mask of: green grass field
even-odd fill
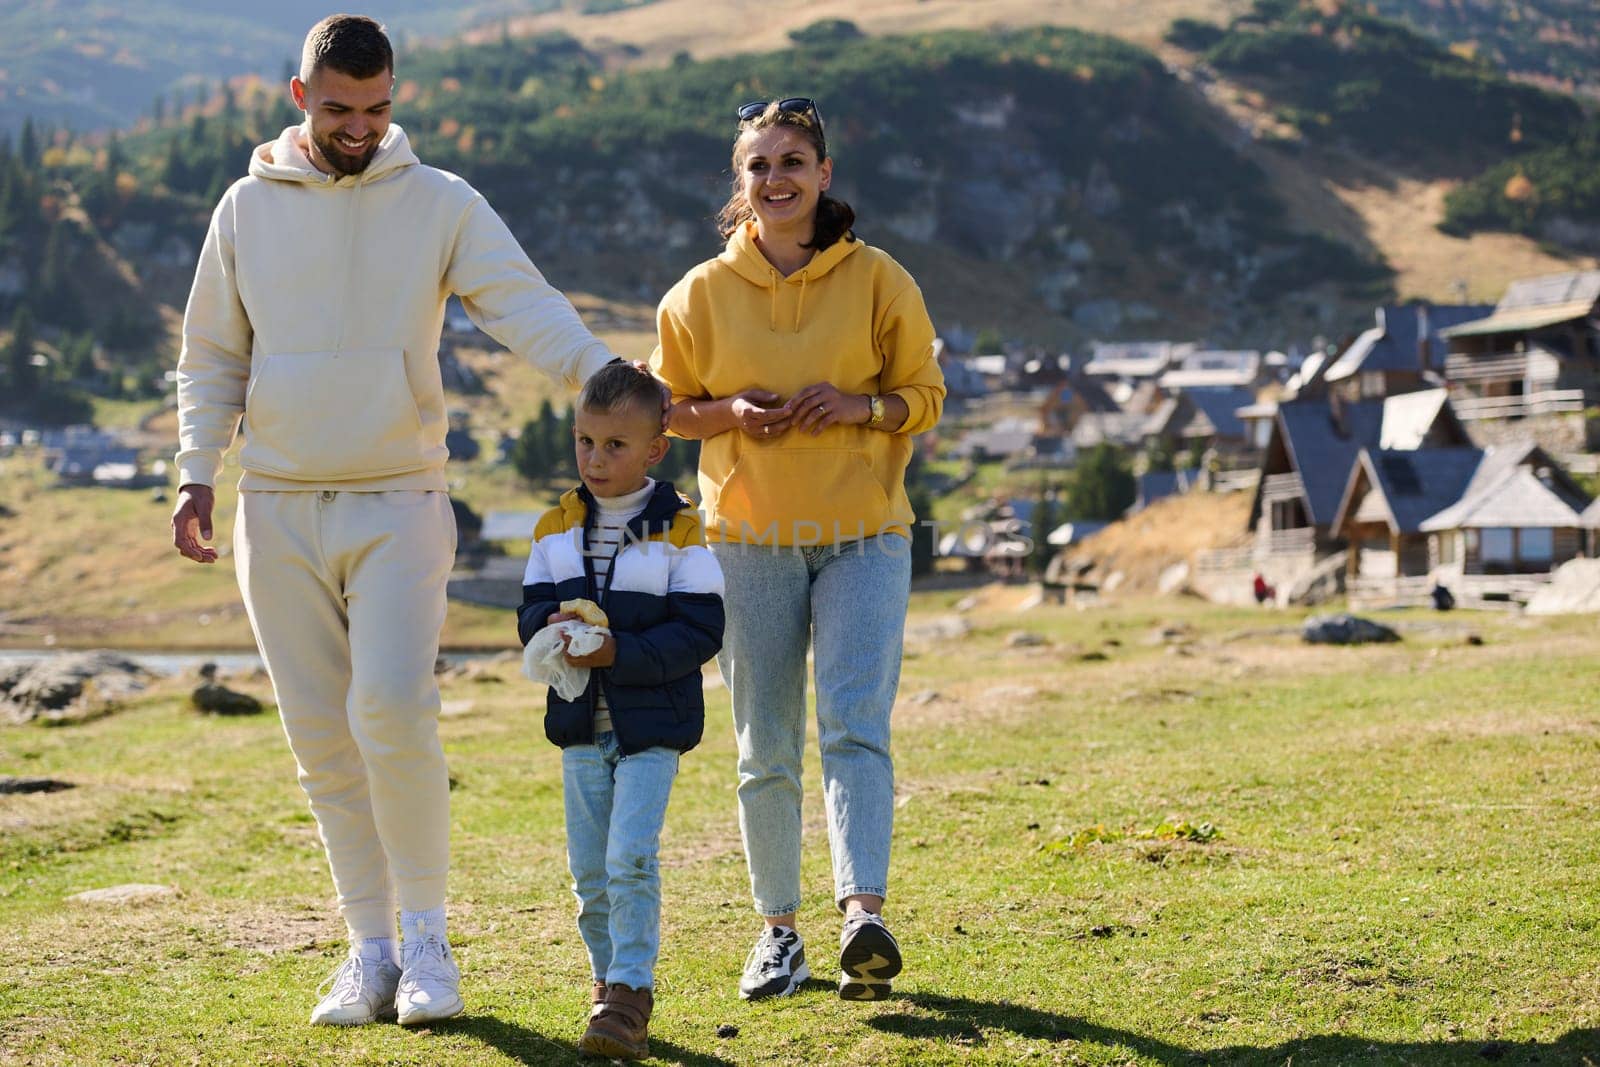
[[[1593,708],[1594,621],[1400,614],[1403,643],[1350,650],[1302,647],[1291,615],[1222,610],[1182,600],[1014,613],[992,592],[964,637],[912,641],[896,717],[899,808],[889,913],[909,959],[893,1000],[863,1006],[837,1000],[825,833],[814,765],[808,769],[806,903],[801,918],[817,980],[786,1002],[747,1005],[736,998],[737,973],[756,930],[737,831],[726,691],[710,689],[707,742],[684,759],[663,842],[664,922],[653,1045],[659,1062],[685,1064],[1323,1064],[1600,1063],[1600,849],[1593,823],[1600,792],[1600,717]],[[7,929],[0,965],[0,1064],[571,1063],[585,1012],[587,974],[564,870],[557,750],[542,739],[539,695],[504,663],[447,685],[442,730],[453,773],[452,934],[465,975],[466,1015],[430,1031],[313,1029],[304,1024],[317,986],[344,950],[319,846],[275,718],[200,719],[170,687],[117,714],[78,726],[0,731],[0,774],[49,775],[77,785],[61,793],[0,797],[0,889]],[[178,897],[122,909],[65,901],[71,893],[132,881],[175,886]],[[911,632],[948,613],[956,593],[918,594]],[[1048,642],[1028,648],[1008,639],[1021,629]]]

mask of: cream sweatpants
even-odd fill
[[[340,908],[353,939],[394,937],[396,903],[405,910],[426,910],[444,905],[448,862],[449,800],[447,768],[436,728],[440,699],[434,671],[457,535],[452,510],[444,492],[249,492],[241,492],[234,536],[237,572],[247,612],[275,692],[283,725],[328,858]]]

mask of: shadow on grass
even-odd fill
[[[1385,1041],[1350,1035],[1316,1035],[1293,1038],[1268,1047],[1230,1046],[1212,1049],[1188,1049],[1153,1038],[1098,1025],[1080,1018],[1037,1010],[1021,1005],[924,994],[909,994],[895,998],[914,1010],[876,1015],[866,1025],[904,1038],[953,1045],[983,1046],[990,1031],[1002,1031],[1035,1041],[1080,1042],[1127,1049],[1140,1056],[1171,1067],[1221,1064],[1269,1067],[1360,1064],[1528,1064],[1600,1067],[1600,1028],[1575,1029],[1551,1042],[1527,1041]]]
[[[439,1030],[471,1036],[521,1064],[537,1067],[549,1064],[571,1065],[580,1058],[575,1041],[558,1040],[532,1029],[488,1015],[465,1015],[435,1025]],[[651,1035],[650,1040],[650,1061],[693,1067],[736,1067],[732,1062],[715,1055],[697,1052]],[[597,1058],[584,1058],[585,1063],[603,1064],[611,1061]]]

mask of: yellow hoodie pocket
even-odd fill
[[[728,540],[800,546],[827,544],[873,536],[891,524],[890,504],[885,491],[860,453],[848,450],[755,447],[742,453],[719,490],[713,524],[724,524]]]
[[[240,462],[245,469],[300,480],[355,480],[419,470],[424,466],[420,417],[405,368],[404,352],[398,349],[367,350],[266,355],[245,396],[244,443]]]

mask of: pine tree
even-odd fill
[[[566,477],[576,477],[578,473],[573,448],[571,443],[574,439],[575,421],[575,405],[569,405],[563,412],[560,419],[560,431],[557,436],[558,446],[551,460],[552,473],[558,473]]]
[[[82,309],[71,282],[72,252],[66,223],[58,220],[51,226],[35,282],[34,302],[49,319],[59,325],[74,325]]]
[[[25,304],[20,304],[13,317],[11,327],[12,336],[7,346],[4,364],[6,368],[9,388],[7,392],[20,399],[30,399],[37,393],[39,381],[38,369],[33,366],[32,359],[34,347],[34,323],[31,309]]]
[[[1040,495],[1035,503],[1030,524],[1030,535],[1034,546],[1029,562],[1034,571],[1042,577],[1055,551],[1047,539],[1058,523],[1056,493],[1054,488],[1042,486]]]
[[[1071,519],[1102,520],[1115,520],[1123,514],[1136,498],[1137,488],[1134,477],[1115,446],[1102,443],[1081,454],[1067,496],[1067,513]]]
[[[548,468],[540,449],[539,420],[531,419],[524,423],[509,456],[512,467],[522,478],[530,482],[536,482],[548,476]]]
[[[38,166],[40,155],[38,135],[31,117],[27,117],[24,121],[19,143],[18,156],[25,169],[32,170]]]
[[[542,402],[538,412],[535,428],[536,442],[540,464],[548,472],[550,468],[560,462],[563,443],[560,439],[562,426],[550,399],[546,397]]]
[[[189,168],[178,137],[174,137],[169,141],[166,159],[162,169],[161,180],[169,189],[176,192],[187,191],[190,179]]]

